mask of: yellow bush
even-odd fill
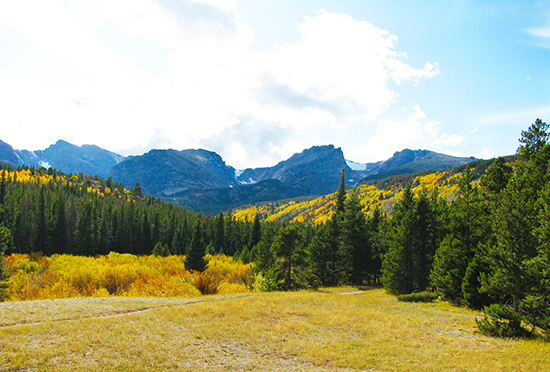
[[[191,273],[184,268],[185,256],[158,257],[154,256],[136,256],[128,254],[111,253],[105,256],[90,257],[66,255],[55,255],[48,257],[13,254],[4,258],[6,270],[11,274],[8,281],[10,300],[20,300],[73,297],[82,296],[104,297],[109,296],[136,296],[185,297],[217,293],[221,284],[226,283],[239,285],[228,287],[223,291],[247,291],[252,281],[252,265],[245,265],[240,261],[223,255],[213,256],[208,255],[209,265],[204,273]]]
[[[244,284],[236,283],[231,283],[223,282],[225,283],[221,283],[218,287],[218,294],[225,294],[242,293],[247,292],[249,291],[245,285]]]

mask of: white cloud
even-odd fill
[[[439,74],[438,64],[426,62],[423,68],[416,68],[406,63],[406,54],[395,49],[396,36],[365,21],[358,21],[347,15],[321,11],[297,25],[302,36],[296,43],[276,46],[265,52],[250,50],[254,31],[240,20],[235,0],[183,0],[176,2],[165,0],[129,0],[99,2],[21,1],[0,3],[0,24],[32,43],[39,58],[34,66],[40,73],[33,74],[21,67],[0,76],[0,118],[9,129],[3,130],[2,139],[20,149],[33,142],[36,148],[43,148],[61,137],[78,144],[93,143],[111,150],[126,153],[157,147],[191,148],[206,143],[218,143],[225,161],[238,167],[264,165],[280,160],[296,151],[307,141],[308,132],[321,126],[339,129],[353,127],[361,128],[373,122],[395,102],[398,96],[388,83],[416,82]],[[425,134],[436,135],[437,123],[421,124],[425,114],[418,106],[412,115],[402,120],[381,121],[370,143],[382,147],[382,140],[391,140],[387,148],[408,144]],[[120,49],[131,48],[144,59],[149,57],[137,41],[151,44],[165,53],[163,69],[152,75],[142,70],[136,61],[123,56]],[[228,135],[240,124],[258,131],[255,144],[245,143],[236,135]],[[259,133],[294,133],[295,138],[282,137],[287,142],[273,141]],[[102,34],[102,30],[119,33],[119,39]],[[224,138],[229,142],[222,145],[218,142]]]
[[[445,145],[450,146],[456,146],[464,142],[466,138],[465,137],[454,134],[444,134],[441,136],[436,138],[433,142],[434,145],[437,146]]]
[[[488,159],[492,158],[496,156],[495,152],[491,150],[488,148],[483,148],[483,149],[480,153],[472,154],[473,157],[481,159]]]
[[[426,113],[417,104],[407,116],[400,120],[386,120],[380,121],[373,136],[368,139],[366,145],[357,146],[345,155],[350,159],[362,162],[370,162],[389,159],[396,151],[400,151],[405,148],[414,149],[436,149],[445,146],[442,151],[445,153],[459,153],[448,149],[448,146],[456,146],[464,142],[466,138],[460,135],[444,133],[439,135],[439,128],[442,122],[436,121],[423,122],[427,117]]]
[[[544,38],[550,38],[550,27],[548,28],[531,28],[527,30],[531,35]]]
[[[414,111],[405,118],[401,120],[384,120],[379,123],[375,131],[375,135],[369,138],[366,144],[355,148],[350,153],[349,158],[360,161],[372,161],[385,160],[392,156],[395,151],[399,151],[412,145],[424,137],[423,125],[420,120],[425,117],[425,114],[418,105],[414,107]]]

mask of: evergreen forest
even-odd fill
[[[185,269],[203,273],[214,255],[227,255],[251,265],[255,274],[251,286],[264,291],[323,287],[350,284],[359,286],[381,284],[388,292],[405,300],[429,300],[439,297],[457,305],[485,311],[485,318],[478,321],[478,328],[486,334],[502,337],[527,337],[537,334],[550,335],[550,126],[538,118],[527,130],[522,131],[515,157],[499,158],[484,162],[479,167],[463,166],[452,174],[452,189],[437,186],[443,173],[427,173],[422,176],[429,181],[415,183],[413,177],[399,177],[346,190],[343,170],[339,189],[313,218],[282,222],[270,217],[257,208],[208,216],[186,210],[144,194],[138,183],[129,189],[109,178],[105,180],[97,176],[66,174],[51,169],[3,165],[0,174],[0,254],[27,254],[31,257],[59,255],[98,256],[114,252],[139,256],[185,256]],[[9,273],[0,266],[1,296],[9,298]],[[377,194],[367,209],[363,197],[366,189]],[[389,189],[394,190],[391,204],[384,204]]]

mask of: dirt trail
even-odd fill
[[[74,298],[50,300],[38,300],[0,303],[0,329],[17,326],[87,319],[118,317],[157,309],[184,306],[205,302],[216,301],[227,301],[235,298],[250,297],[258,294],[246,294],[218,296],[207,296],[195,298],[171,298],[167,299],[157,298],[152,298],[151,305],[147,305],[147,297],[140,303],[133,303],[133,298],[116,297],[94,298]]]

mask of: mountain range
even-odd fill
[[[63,140],[59,140],[55,143],[44,150],[28,151],[30,150],[14,150],[12,146],[0,140],[0,162],[5,162],[16,165],[23,165],[48,168],[51,167],[62,171],[66,173],[97,175],[105,178],[108,177],[110,169],[115,165],[125,159],[125,157],[103,149],[94,145],[89,145],[77,146]]]
[[[187,208],[206,213],[214,213],[247,204],[261,202],[329,194],[338,188],[342,169],[345,169],[347,187],[370,180],[379,179],[394,175],[410,173],[431,169],[436,170],[447,169],[476,160],[475,158],[454,157],[426,150],[404,150],[396,153],[386,161],[362,164],[346,160],[341,149],[330,145],[311,147],[271,167],[253,168],[238,170],[226,164],[218,153],[202,149],[174,150],[152,150],[140,156],[125,157],[93,145],[77,146],[61,140],[44,150],[31,151],[25,150],[15,150],[7,143],[0,141],[0,162],[39,167],[52,167],[66,173],[98,175],[104,178],[109,177],[125,184],[128,189],[139,182],[144,192]]]

